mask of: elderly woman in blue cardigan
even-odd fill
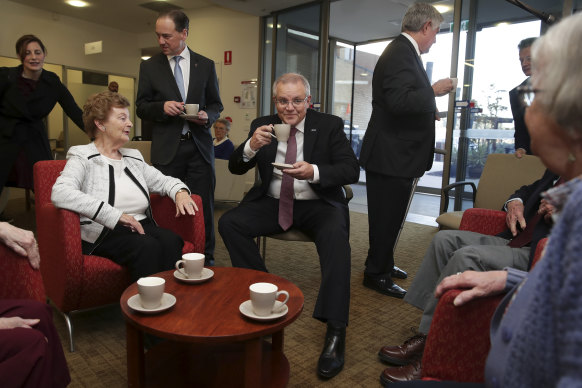
[[[436,297],[453,288],[465,288],[454,300],[454,305],[462,305],[476,298],[494,294],[507,293],[494,315],[491,326],[492,345],[486,364],[485,385],[493,387],[582,387],[582,97],[582,73],[579,68],[582,58],[582,12],[561,20],[532,46],[533,67],[531,88],[522,91],[528,102],[525,119],[531,138],[531,147],[549,169],[560,175],[567,182],[546,191],[544,204],[553,208],[554,225],[543,259],[528,273],[509,268],[505,271],[476,272],[470,271],[445,278],[437,288]],[[470,386],[478,384],[441,382],[432,385],[455,386]],[[394,383],[391,387],[412,386],[427,382]]]
[[[142,155],[138,150],[121,148],[129,139],[132,124],[128,109],[129,101],[118,93],[107,91],[91,96],[84,107],[83,118],[87,134],[95,140],[87,145],[71,147],[68,153],[66,166],[53,187],[51,198],[55,206],[73,211],[80,214],[83,254],[95,254],[109,259],[123,266],[127,266],[132,280],[173,268],[176,261],[180,259],[183,245],[182,239],[172,231],[157,226],[151,211],[149,196],[151,192],[170,196],[176,202],[176,216],[193,215],[198,210],[186,185],[178,179],[163,175],[160,171],[144,162]]]

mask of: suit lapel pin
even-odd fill
[[[311,131],[311,132],[315,132],[318,130],[316,128],[312,128]]]

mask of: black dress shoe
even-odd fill
[[[389,276],[385,275],[378,275],[376,276],[364,274],[364,278],[363,283],[364,286],[386,295],[398,298],[403,298],[406,294],[406,290],[395,284]]]
[[[346,330],[345,326],[341,327],[334,327],[328,324],[325,340],[324,347],[318,361],[318,376],[328,379],[334,377],[343,369],[345,352],[345,336]]]
[[[395,265],[391,271],[390,275],[392,278],[405,279],[408,277],[407,273],[403,270],[396,266]]]

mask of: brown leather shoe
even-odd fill
[[[391,367],[386,368],[383,372],[380,377],[381,382],[384,386],[392,382],[400,382],[421,379],[421,360],[414,360],[411,364],[403,366]]]
[[[416,360],[421,360],[427,335],[422,334],[418,334],[406,340],[402,345],[396,346],[385,346],[381,348],[378,354],[381,360],[396,365],[406,365]]]

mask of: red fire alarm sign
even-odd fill
[[[225,51],[224,54],[224,64],[227,65],[231,65],[232,63],[232,51]]]

